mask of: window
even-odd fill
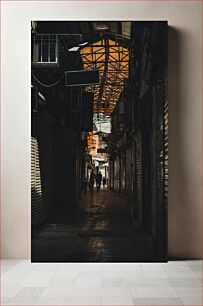
[[[58,62],[58,39],[57,35],[53,34],[38,34],[33,36],[32,45],[32,63],[37,64],[43,64],[41,63],[48,64],[57,64]]]

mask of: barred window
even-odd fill
[[[53,34],[38,34],[34,36],[33,35],[32,48],[32,62],[35,63],[43,63],[47,64],[51,63],[55,64],[58,63],[58,40],[57,35]]]

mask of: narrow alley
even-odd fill
[[[47,223],[33,236],[32,257],[36,262],[58,262],[127,262],[133,262],[135,257],[139,261],[143,261],[143,252],[147,261],[152,259],[151,256],[153,248],[152,242],[148,235],[136,230],[132,222],[130,214],[130,207],[128,201],[124,198],[106,189],[102,190],[93,194],[89,193],[83,197],[78,207],[67,209],[60,211],[50,218]],[[153,260],[156,261],[156,256]],[[52,246],[54,243],[54,249]]]

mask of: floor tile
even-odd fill
[[[196,264],[198,265],[191,265],[189,266],[190,270],[197,272],[202,272],[202,265],[200,264]]]
[[[197,278],[197,276],[192,271],[190,272],[181,272],[179,271],[173,272],[168,271],[166,272],[169,278],[180,278],[184,279],[182,278],[188,278],[186,279],[191,278]]]
[[[2,287],[1,290],[1,297],[4,298],[11,298],[15,297],[18,293],[19,291],[20,293],[21,288],[11,287]]]
[[[173,305],[183,305],[183,303],[181,299],[179,298],[134,298],[133,301],[134,301],[134,305],[151,305],[149,306],[156,305],[168,305],[172,306]]]
[[[27,272],[29,272],[33,270],[34,268],[34,267],[29,261],[23,260],[21,261],[17,264],[13,265],[13,267],[11,273],[18,274],[16,273],[22,272],[22,269]]]
[[[31,297],[27,298],[14,298],[10,299],[7,301],[6,301],[4,305],[1,306],[8,305],[14,305],[12,306],[21,305],[25,305],[27,306],[34,305],[38,299],[37,297]]]
[[[182,297],[181,299],[183,303],[183,305],[188,305],[192,306],[203,305],[203,302],[201,297]]]
[[[194,274],[197,278],[202,279],[202,272],[193,271]]]
[[[191,271],[190,267],[186,265],[167,265],[163,267],[164,270],[168,272],[185,272],[190,273]]]
[[[20,290],[16,296],[16,298],[35,298],[35,297],[39,298],[42,294],[43,293],[45,288],[41,287],[25,287]]]
[[[145,263],[131,264],[72,264],[44,264],[32,263],[28,260],[13,260],[8,262],[4,260],[5,271],[2,276],[2,285],[3,305],[86,305],[134,305],[176,305],[202,305],[201,297],[202,293],[202,282],[201,261],[184,261],[170,262],[165,264],[161,263],[157,263],[149,264]]]
[[[71,278],[71,279],[75,278],[75,279],[79,277],[80,271],[75,271],[65,270],[59,269],[61,270],[56,270],[58,271],[54,274],[54,278],[55,277],[59,278],[57,277]]]
[[[168,262],[163,265],[172,266],[186,266],[187,265],[186,261],[180,260],[175,260],[171,261],[169,260]]]
[[[102,285],[102,278],[97,278],[93,279],[92,277],[92,279],[80,278],[80,277],[76,280],[74,285],[76,286],[83,287],[81,286],[86,287],[93,287],[91,288],[97,287],[101,287]]]
[[[63,288],[75,286],[74,285],[77,279],[75,278],[55,277],[52,278],[46,287],[47,288],[49,289],[54,288]]]
[[[102,287],[123,287],[122,282],[123,284],[123,279],[121,278],[102,278]],[[126,286],[125,284],[124,287]]]
[[[103,298],[102,299],[102,305],[104,305],[111,306],[109,305],[121,306],[125,305],[127,306],[134,305],[133,298],[129,297],[123,298],[119,297],[115,298],[105,297]]]
[[[185,263],[190,266],[193,265],[202,265],[202,260],[186,260]]]
[[[131,296],[131,292],[130,288],[118,287],[103,287],[102,290],[102,299],[105,298],[129,298],[127,297]]]
[[[90,306],[88,305],[100,306],[101,304],[101,297],[99,298],[84,297],[82,298],[74,297],[76,298],[69,297],[63,298],[57,297],[59,298],[49,298],[41,297],[40,300],[39,298],[35,304],[36,305],[47,305],[51,306],[51,305],[55,306],[62,305],[80,305],[78,306],[86,305]]]
[[[122,285],[124,281],[126,285],[130,287],[170,287],[172,286],[170,280],[167,278],[148,278],[144,277],[146,278],[137,278],[133,279],[133,278],[126,279],[122,279],[121,283]]]
[[[36,271],[57,271],[60,267],[60,265],[58,264],[52,263],[54,264],[48,263],[40,263],[38,264],[34,264],[34,266],[33,270]]]
[[[103,272],[103,278],[131,278],[142,277],[144,274],[144,272],[140,271],[135,271],[137,272],[133,271],[129,270],[130,271],[121,271],[117,270],[119,271],[107,271]]]
[[[171,283],[173,287],[200,287],[202,283],[202,281],[200,279],[196,278],[188,278],[190,279],[184,278],[170,278],[169,280]]]
[[[155,264],[147,263],[149,264],[145,263],[147,264],[141,264],[141,267],[144,272],[162,272],[166,271],[164,269],[164,265],[162,264]]]
[[[52,298],[72,298],[70,297],[76,298],[79,296],[80,298],[84,298],[88,297],[97,298],[101,297],[101,288],[93,287],[95,288],[87,287],[82,287],[77,286],[70,288],[47,289],[45,289],[41,297]]]
[[[141,265],[139,264],[128,263],[124,264],[122,263],[118,264],[118,263],[111,264],[107,263],[109,264],[103,264],[103,270],[104,274],[106,271],[107,273],[110,272],[127,272],[131,271],[133,273],[140,272],[141,274],[142,270]]]
[[[168,297],[172,298],[175,297],[179,297],[176,291],[173,287],[135,287],[137,288],[133,288],[132,293],[133,297],[147,298],[151,298]]]
[[[3,265],[1,268],[1,269],[0,273],[3,274],[7,272],[13,268],[13,265]]]
[[[184,297],[189,297],[187,298],[194,297],[201,297],[202,295],[202,287],[177,287],[175,288],[178,294],[181,298]]]
[[[2,305],[7,305],[8,302],[9,304],[9,299],[7,298],[1,298],[1,305],[4,306]]]
[[[102,272],[103,266],[102,268],[103,264],[101,263],[102,264],[98,263],[84,263],[83,265],[82,263],[81,271],[93,271]]]
[[[79,272],[83,270],[84,266],[86,266],[86,264],[78,263],[59,263],[59,270],[65,271],[68,272],[72,271],[72,272],[74,271],[75,273],[75,271]]]
[[[29,275],[22,280],[18,285],[20,287],[46,287],[55,274],[55,272],[53,271],[32,271]]]
[[[3,276],[2,274],[1,280],[2,286],[7,287],[13,287],[17,286],[27,277],[29,273],[25,271],[21,271],[21,273],[16,274],[12,273],[11,274],[9,270],[7,274],[6,272]]]
[[[1,259],[1,265],[13,265],[13,266],[23,262],[25,261],[21,259]]]
[[[102,278],[102,272],[100,271],[83,271],[79,273],[79,278],[84,279],[90,279],[94,278],[92,279],[98,278]]]
[[[147,278],[168,278],[168,274],[164,271],[152,271],[154,272],[150,271],[144,271],[143,274],[144,277]]]

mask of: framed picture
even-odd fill
[[[32,262],[140,262],[167,261],[167,204],[168,182],[168,111],[167,88],[167,21],[123,21],[119,20],[79,21],[42,21],[32,20],[31,25],[31,70],[32,110],[31,188],[32,198],[31,212],[32,230]]]

